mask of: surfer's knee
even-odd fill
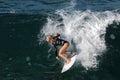
[[[60,49],[58,56],[62,57],[63,55],[63,53]]]
[[[61,58],[62,54],[60,51],[58,55],[59,56],[60,56]]]

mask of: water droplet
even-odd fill
[[[30,57],[28,55],[26,58],[27,63],[28,62],[30,61]]]
[[[12,58],[9,58],[9,60],[12,60]]]
[[[114,40],[115,39],[115,35],[113,33],[112,35],[111,33],[110,38]]]
[[[31,64],[32,63],[28,62],[28,65],[31,66]]]

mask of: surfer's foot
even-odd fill
[[[75,52],[71,52],[71,56],[74,56],[75,54]]]
[[[69,64],[70,62],[70,60],[68,60],[67,59],[66,64]]]

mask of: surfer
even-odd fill
[[[46,41],[52,45],[55,49],[56,58],[58,61],[60,57],[66,61],[66,64],[69,64],[70,63],[70,59],[65,56],[64,53],[66,53],[72,55],[73,53],[72,52],[68,52],[67,49],[69,46],[69,42],[65,40],[61,39],[60,38],[60,34],[56,32],[55,35],[55,36],[50,35],[46,35]],[[59,53],[57,50],[57,46],[61,46],[60,51],[59,49]]]

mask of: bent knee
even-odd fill
[[[64,54],[60,52],[59,52],[58,56],[60,56],[60,57]]]

